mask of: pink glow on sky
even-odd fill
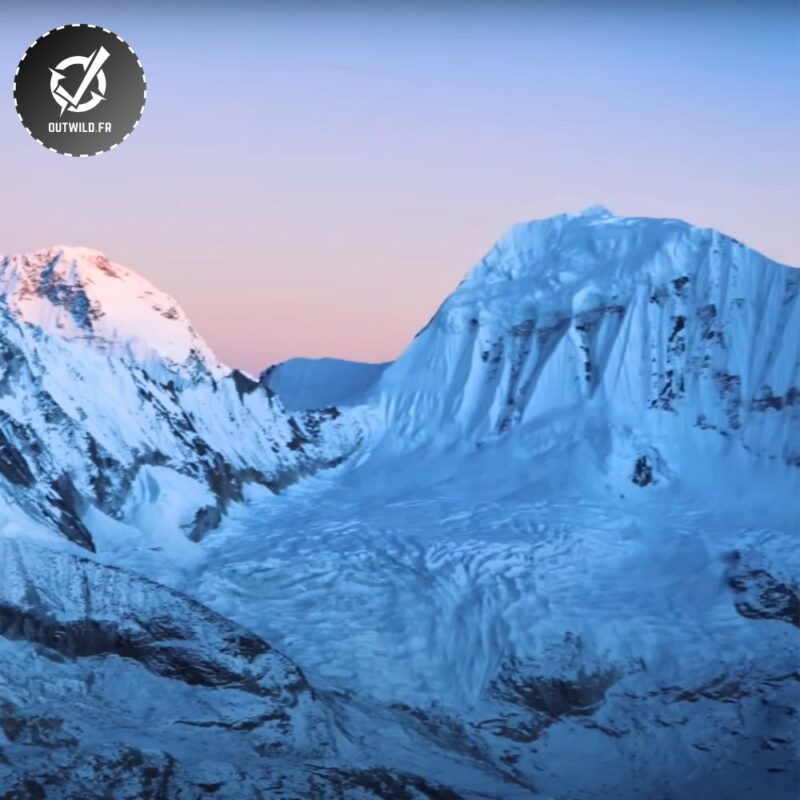
[[[636,4],[600,12],[583,5],[473,7],[471,11],[429,13],[415,6],[395,15],[354,6],[335,14],[313,5],[302,12],[239,9],[153,12],[159,26],[126,4],[70,5],[73,17],[117,30],[137,49],[149,79],[148,107],[136,134],[119,150],[94,159],[70,160],[47,152],[27,137],[8,102],[0,110],[0,252],[20,252],[63,242],[100,249],[176,296],[196,326],[223,360],[255,370],[290,356],[332,356],[380,362],[396,356],[465,273],[512,223],[602,203],[618,214],[676,217],[722,229],[779,261],[800,264],[800,13],[793,4],[753,3],[682,6],[672,11],[638,13]],[[21,6],[0,29],[0,75],[10,76],[29,41],[65,20],[58,5]],[[187,33],[179,43],[165,33],[172,17]]]

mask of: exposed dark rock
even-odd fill
[[[750,690],[744,686],[740,680],[735,678],[729,678],[725,675],[721,675],[698,688],[686,689],[673,689],[674,693],[673,702],[682,702],[695,703],[701,700],[708,700],[725,703],[734,703],[751,694]]]
[[[658,397],[650,403],[650,408],[660,408],[667,411],[675,411],[674,402],[683,396],[685,389],[685,381],[682,373],[670,368],[666,370],[663,375],[663,381],[659,390]]]
[[[729,427],[734,430],[740,428],[741,424],[741,418],[740,414],[742,402],[741,391],[741,376],[719,371],[714,374],[714,378],[717,384],[720,395],[723,402],[723,406]]]
[[[274,725],[279,729],[283,728],[288,732],[290,721],[289,715],[283,711],[278,711],[273,713],[263,714],[256,717],[230,722],[218,720],[177,720],[177,724],[193,727],[210,728],[219,728],[231,731],[242,731],[249,732],[267,724]]]
[[[339,409],[334,406],[330,406],[325,408],[307,411],[302,416],[303,425],[309,437],[314,441],[318,441],[322,435],[322,428],[325,422],[330,420],[334,420],[341,416]]]
[[[80,519],[85,510],[86,502],[75,488],[71,478],[67,475],[62,475],[52,485],[53,494],[51,501],[52,506],[59,511],[58,528],[69,540],[94,553],[95,546],[89,531]]]
[[[710,422],[707,418],[705,414],[699,414],[695,422],[695,426],[703,430],[717,430],[717,426]]]
[[[108,655],[115,655],[140,662],[151,671],[192,685],[219,686],[241,685],[240,688],[249,689],[246,683],[242,686],[242,676],[211,662],[204,661],[185,649],[161,643],[157,638],[151,639],[124,629],[115,623],[93,620],[60,621],[46,615],[0,603],[0,635],[10,639],[24,640],[52,650],[68,658],[78,658]]]
[[[246,395],[257,391],[263,386],[260,382],[251,378],[236,368],[231,373],[231,377],[241,400]]]
[[[511,335],[520,338],[529,338],[535,329],[536,324],[534,319],[528,319],[513,326],[511,330]]]
[[[114,269],[109,259],[104,255],[98,253],[92,260],[96,267],[103,273],[109,277],[116,279],[121,279],[120,275]]]
[[[253,676],[234,669],[213,658],[213,653],[206,653],[191,645],[194,639],[191,631],[172,626],[159,630],[159,625],[140,620],[140,627],[132,629],[113,622],[88,619],[64,621],[56,619],[44,613],[0,603],[0,635],[10,639],[23,640],[44,647],[70,659],[110,655],[115,655],[137,661],[154,673],[192,685],[235,688],[261,695],[265,690],[257,684]],[[232,654],[248,662],[269,651],[269,645],[251,634],[239,636],[236,644],[231,642]]]
[[[0,429],[0,474],[13,484],[28,487],[32,486],[35,480],[33,473],[30,468],[27,461],[20,451],[11,443],[2,429]]]
[[[722,330],[717,330],[713,327],[716,321],[717,315],[717,308],[714,303],[710,303],[697,310],[697,316],[700,326],[700,337],[705,340],[709,341],[713,340],[722,343],[724,338]]]
[[[0,800],[45,800],[47,795],[45,789],[41,783],[31,778],[24,778],[15,786],[0,797]]]
[[[525,718],[520,715],[502,715],[497,718],[483,721],[476,727],[490,732],[494,735],[519,744],[529,744],[537,740],[543,732],[553,725],[553,719],[548,716],[538,719]]]
[[[360,790],[360,796],[384,800],[453,800],[462,800],[462,796],[448,788],[411,774],[394,772],[384,768],[356,769],[349,770],[317,766],[308,766],[309,771],[324,779],[324,784],[317,786],[320,791],[326,788],[333,788],[339,792]]]
[[[686,317],[679,315],[674,318],[674,322],[673,329],[669,338],[669,342],[673,342],[680,332],[684,330],[686,322]]]
[[[218,792],[224,785],[223,783],[196,783],[195,785],[202,791],[208,794],[214,794]]]
[[[54,716],[33,716],[23,713],[11,703],[0,701],[0,728],[10,742],[40,747],[74,747],[79,743],[75,737],[64,732],[64,720]]]
[[[104,312],[93,306],[82,284],[72,285],[64,282],[55,276],[55,268],[60,260],[57,256],[41,271],[37,293],[55,306],[64,308],[70,315],[78,327],[88,332],[93,330],[93,321],[101,317]]]
[[[239,502],[242,498],[242,480],[236,469],[219,453],[214,453],[213,462],[206,465],[205,472],[206,480],[211,491],[219,498],[221,507],[224,511],[230,501]]]
[[[170,754],[161,752],[144,752],[132,747],[117,747],[82,758],[75,766],[80,768],[65,774],[54,771],[43,778],[51,785],[66,787],[67,791],[61,791],[55,796],[78,800],[107,800],[118,797],[128,800],[172,800],[184,796],[185,792],[176,784],[177,762]]]
[[[122,465],[105,451],[91,434],[87,434],[87,450],[89,458],[97,469],[91,480],[96,500],[101,510],[109,507],[113,500],[113,475],[122,471]]]
[[[647,456],[640,456],[636,461],[631,479],[635,485],[642,487],[655,483],[653,476],[653,470],[648,460]]]
[[[800,389],[794,387],[790,387],[784,396],[774,394],[772,388],[768,385],[764,385],[757,396],[752,400],[751,409],[755,411],[770,411],[768,410],[781,411],[786,407],[790,407],[796,405],[800,396]]]
[[[208,532],[217,528],[220,524],[222,520],[222,513],[218,506],[205,506],[197,511],[194,519],[192,523],[189,527],[188,534],[191,540],[197,542],[201,541]]]
[[[43,550],[32,556],[20,550],[14,542],[5,542],[0,551],[0,637],[26,641],[69,660],[114,655],[139,662],[151,672],[192,685],[233,688],[263,697],[280,696],[290,703],[298,692],[309,690],[303,673],[256,635],[188,597],[155,582],[120,569],[54,551]],[[69,610],[63,611],[61,594],[66,591],[72,594],[64,600]],[[35,574],[30,572],[31,558],[36,564]],[[120,597],[125,598],[124,611],[119,608]]]
[[[492,685],[491,691],[494,695],[512,703],[537,711],[554,718],[591,714],[604,699],[607,691],[617,680],[619,676],[615,671],[609,670],[592,673],[587,673],[581,668],[574,677],[539,676],[531,674],[520,662],[513,659],[504,666],[500,675]]]
[[[429,708],[423,709],[403,703],[393,703],[392,708],[404,715],[403,724],[404,729],[415,729],[421,736],[433,738],[439,745],[448,750],[466,754],[478,760],[484,760],[486,754],[464,723],[435,708]]]
[[[686,275],[673,280],[672,284],[675,290],[676,295],[680,297],[685,297],[684,292],[685,288],[690,281],[690,277]]]
[[[294,451],[301,450],[303,446],[311,443],[311,439],[303,433],[294,417],[290,417],[288,423],[293,435],[292,439],[286,444],[289,449]]]
[[[663,286],[658,286],[653,291],[649,299],[650,303],[663,307],[665,303],[669,300],[669,291],[667,287]]]
[[[729,578],[728,584],[735,594],[735,607],[741,615],[750,619],[767,620],[779,620],[800,627],[800,596],[796,589],[778,580],[768,572],[762,569],[756,569],[738,573]]]

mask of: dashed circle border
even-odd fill
[[[13,88],[13,97],[15,110],[22,125],[32,138],[47,150],[57,154],[73,158],[86,158],[96,156],[111,151],[126,141],[136,128],[143,115],[147,97],[147,81],[143,67],[137,55],[128,43],[117,34],[104,27],[87,23],[74,23],[53,28],[40,36],[28,47],[20,60],[14,75]],[[141,109],[130,131],[118,142],[105,149],[92,153],[75,154],[62,152],[47,145],[35,136],[25,123],[18,109],[17,96],[17,76],[24,61],[32,49],[41,41],[51,34],[68,28],[86,28],[100,30],[113,36],[126,46],[135,59],[141,71],[144,87],[144,91]]]

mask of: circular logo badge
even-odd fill
[[[91,156],[110,150],[125,140],[135,128],[143,112],[146,96],[146,82],[142,67],[136,55],[127,43],[111,31],[93,25],[77,24],[51,30],[35,41],[21,59],[14,81],[14,102],[21,122],[35,140],[50,150],[69,156]]]

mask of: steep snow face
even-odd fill
[[[205,373],[220,377],[225,371],[203,340],[196,334],[178,303],[139,275],[111,261],[103,254],[86,248],[56,247],[27,254],[0,258],[0,283],[4,302],[17,318],[51,335],[90,346],[104,354],[128,356],[145,366],[168,365],[189,375]]]
[[[334,406],[347,407],[363,403],[390,363],[372,364],[328,358],[316,359],[296,358],[269,367],[261,376],[262,383],[277,394],[284,406],[291,410],[318,409]]]
[[[155,518],[181,527],[174,532],[197,540],[217,524],[231,501],[242,500],[244,484],[254,483],[276,492],[302,475],[337,464],[358,444],[359,432],[343,425],[336,411],[288,414],[272,393],[246,374],[221,367],[171,299],[153,289],[146,281],[91,251],[56,250],[2,260],[0,292],[0,498],[87,548],[94,540],[83,520],[91,506],[121,521],[144,527]]]
[[[415,445],[461,440],[476,443],[501,436],[517,425],[537,426],[544,431],[598,427],[642,432],[665,439],[705,434],[702,445],[723,448],[733,441],[751,451],[791,464],[800,465],[800,441],[798,437],[800,340],[787,332],[800,330],[800,271],[774,263],[726,236],[677,221],[616,217],[601,208],[578,215],[566,215],[514,227],[467,277],[404,354],[384,373],[375,399],[390,435]]]

